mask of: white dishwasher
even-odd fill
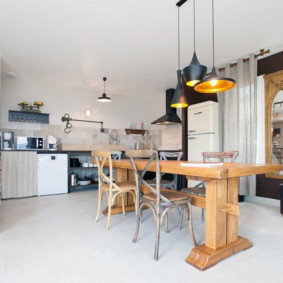
[[[39,196],[46,195],[68,193],[68,155],[64,153],[64,154],[49,154],[38,153],[37,158],[37,187]]]

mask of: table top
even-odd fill
[[[202,162],[175,161],[173,160],[159,160],[160,168],[161,173],[167,173],[190,176],[193,177],[207,178],[216,179],[221,179],[254,175],[257,174],[262,174],[275,172],[283,170],[283,166],[279,164],[265,164],[243,163],[223,163],[222,165],[215,167],[201,167]],[[131,169],[133,168],[128,160],[113,160],[112,164],[114,168]],[[147,162],[146,160],[136,160],[135,162],[138,170],[143,170]],[[196,166],[192,166],[188,167],[179,165],[182,163],[196,164]],[[153,162],[149,167],[148,170],[154,172],[155,170],[155,166]]]

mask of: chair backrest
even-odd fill
[[[180,161],[183,155],[183,153],[182,151],[174,152],[162,151],[158,154],[160,154],[160,160],[169,160],[167,159],[173,160],[171,159],[175,160]],[[175,174],[173,174],[172,187],[173,185],[174,190],[177,190],[177,175]]]
[[[93,146],[94,150],[105,151],[125,151],[126,149],[124,145],[118,144],[97,144]]]
[[[116,186],[115,185],[113,182],[113,176],[112,163],[111,152],[109,151],[104,151],[94,150],[96,151],[92,151],[92,155],[95,159],[98,171],[98,175],[99,187],[103,184],[101,183],[105,181],[110,184],[110,188],[112,191],[112,186]],[[107,167],[109,167],[109,176],[108,176],[105,174],[103,169],[104,169],[106,163],[107,163]]]
[[[176,152],[172,152],[162,151],[158,154],[160,155],[160,160],[174,159],[179,161],[179,159],[180,161],[183,155],[183,152],[182,151]]]
[[[121,159],[122,151],[111,151],[111,156],[113,160],[120,160]]]
[[[137,188],[137,196],[140,196],[141,192],[140,191],[140,186],[141,184],[145,185],[148,189],[156,195],[156,203],[158,207],[160,203],[160,198],[161,200],[169,202],[169,200],[160,194],[160,177],[161,179],[158,152],[154,150],[129,150],[125,152],[126,156],[129,158],[133,169],[135,173],[136,182]],[[156,178],[156,184],[155,189],[144,180],[144,176],[152,162],[156,163],[155,164]],[[135,162],[135,159],[147,159],[146,165],[142,171],[137,169]]]
[[[214,161],[211,159],[217,159],[222,162],[225,160],[223,159],[229,159],[226,161],[233,163],[234,163],[236,158],[238,157],[239,153],[239,151],[228,151],[226,152],[202,152],[203,158],[203,162],[207,162]]]

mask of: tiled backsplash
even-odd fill
[[[64,131],[65,126],[53,125],[47,125],[41,124],[40,130],[12,129],[0,129],[0,131],[11,131],[15,133],[15,136],[27,136],[42,137],[53,136],[58,139],[58,143],[71,144],[123,144],[128,149],[133,149],[136,142],[144,143],[145,147],[148,147],[149,141],[153,141],[157,149],[169,149],[167,150],[181,149],[182,142],[181,141],[182,129],[181,125],[161,126],[154,126],[146,132],[145,136],[137,135],[126,135],[125,130],[119,129],[114,129],[106,128],[104,133],[100,133],[100,129],[96,129],[89,127],[73,126],[72,130],[68,135]]]

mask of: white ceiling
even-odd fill
[[[177,53],[177,8],[174,0],[109,0],[105,1],[91,0],[55,0],[41,1],[35,0],[15,1],[0,0],[1,15],[0,20],[0,53],[3,59],[4,71],[14,72],[17,77],[29,77],[29,79],[44,80],[56,84],[92,89],[99,94],[102,90],[102,76],[108,76],[107,92],[110,95],[127,95],[150,96],[161,92],[170,87],[176,86]],[[216,65],[219,66],[263,48],[269,48],[273,51],[283,50],[282,23],[283,0],[215,0],[215,29]],[[211,0],[196,0],[197,53],[201,63],[211,66],[212,62],[211,41]],[[190,62],[193,50],[192,0],[181,6],[181,67],[185,67]]]

